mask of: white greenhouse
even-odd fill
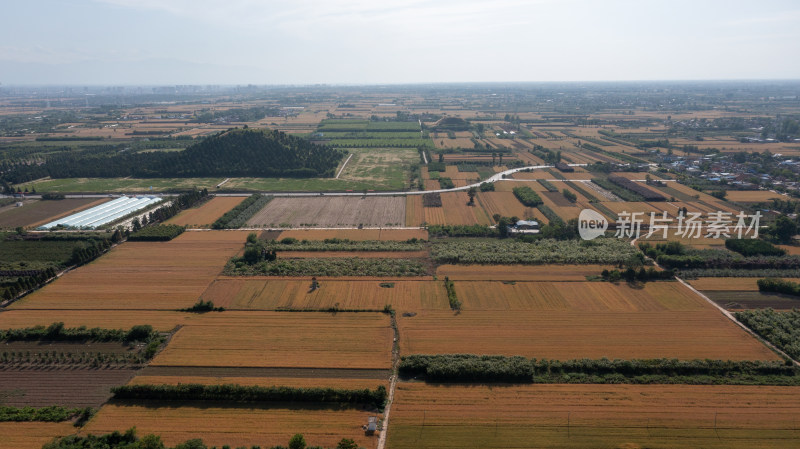
[[[38,228],[46,230],[59,226],[70,228],[87,229],[94,229],[105,224],[112,222],[134,212],[144,209],[154,204],[162,201],[162,198],[150,196],[136,197],[132,197],[122,196],[122,197],[52,222],[43,225]]]

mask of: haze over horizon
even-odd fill
[[[800,4],[791,0],[741,1],[675,1],[501,0],[490,2],[445,0],[435,3],[412,0],[377,2],[358,0],[322,2],[304,1],[283,2],[244,0],[214,1],[206,0],[11,0],[4,2],[0,30],[0,84],[5,85],[63,84],[138,85],[192,84],[391,84],[480,82],[708,80],[780,80],[800,78],[800,59],[798,55]]]

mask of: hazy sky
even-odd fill
[[[744,79],[800,79],[800,1],[796,0],[527,0],[391,0],[323,0],[319,1],[223,0],[0,0],[0,84],[333,84],[508,81]]]

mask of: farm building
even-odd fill
[[[368,419],[368,423],[366,427],[366,432],[364,432],[368,435],[372,435],[376,432],[377,428],[377,417],[371,415]]]
[[[539,233],[539,224],[537,221],[529,220],[519,220],[512,226],[508,226],[508,231],[509,235],[521,234],[535,234]]]

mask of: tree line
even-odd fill
[[[387,392],[385,386],[379,386],[375,389],[300,388],[276,386],[267,387],[263,386],[247,386],[231,384],[215,385],[189,384],[167,385],[140,384],[113,387],[111,391],[115,399],[126,400],[194,401],[205,401],[246,403],[251,402],[303,402],[344,404],[356,406],[361,405],[383,408],[387,397]]]
[[[618,383],[641,384],[742,384],[765,385],[800,385],[800,372],[791,362],[759,361],[648,359],[619,360],[599,359],[579,359],[564,361],[541,359],[529,359],[518,356],[496,356],[464,354],[448,354],[444,355],[412,355],[402,357],[399,367],[399,374],[406,378],[421,378],[431,382],[465,382],[470,383],[499,382],[522,383]]]
[[[314,144],[306,140],[277,131],[245,129],[225,131],[209,137],[179,152],[68,152],[45,155],[43,164],[16,164],[3,173],[4,180],[15,183],[48,176],[55,178],[95,177],[102,178],[129,176],[143,178],[166,177],[200,177],[223,176],[254,177],[290,177],[299,178],[332,176],[345,152],[328,146]]]
[[[105,342],[121,342],[125,343],[138,342],[146,342],[158,337],[160,335],[149,325],[136,325],[127,330],[120,329],[88,328],[84,326],[72,328],[66,328],[63,322],[55,322],[46,327],[42,325],[24,328],[0,330],[0,341],[82,341]]]
[[[136,428],[132,427],[123,433],[116,431],[103,435],[72,435],[55,439],[44,445],[42,449],[209,449],[200,438],[191,439],[172,447],[168,447],[162,442],[160,437],[154,434],[148,434],[140,438],[136,435]],[[264,449],[324,449],[319,446],[308,446],[302,434],[295,434],[289,439],[288,446],[277,446],[265,447]],[[342,438],[337,444],[335,449],[358,449],[358,445],[352,439]],[[262,449],[260,445],[252,445],[249,449]],[[236,449],[248,449],[244,446],[240,446]],[[226,444],[222,449],[229,448]],[[213,445],[210,449],[217,448]]]
[[[212,229],[232,229],[240,227],[267,204],[271,201],[273,197],[257,194],[253,194],[219,218],[212,224]]]

